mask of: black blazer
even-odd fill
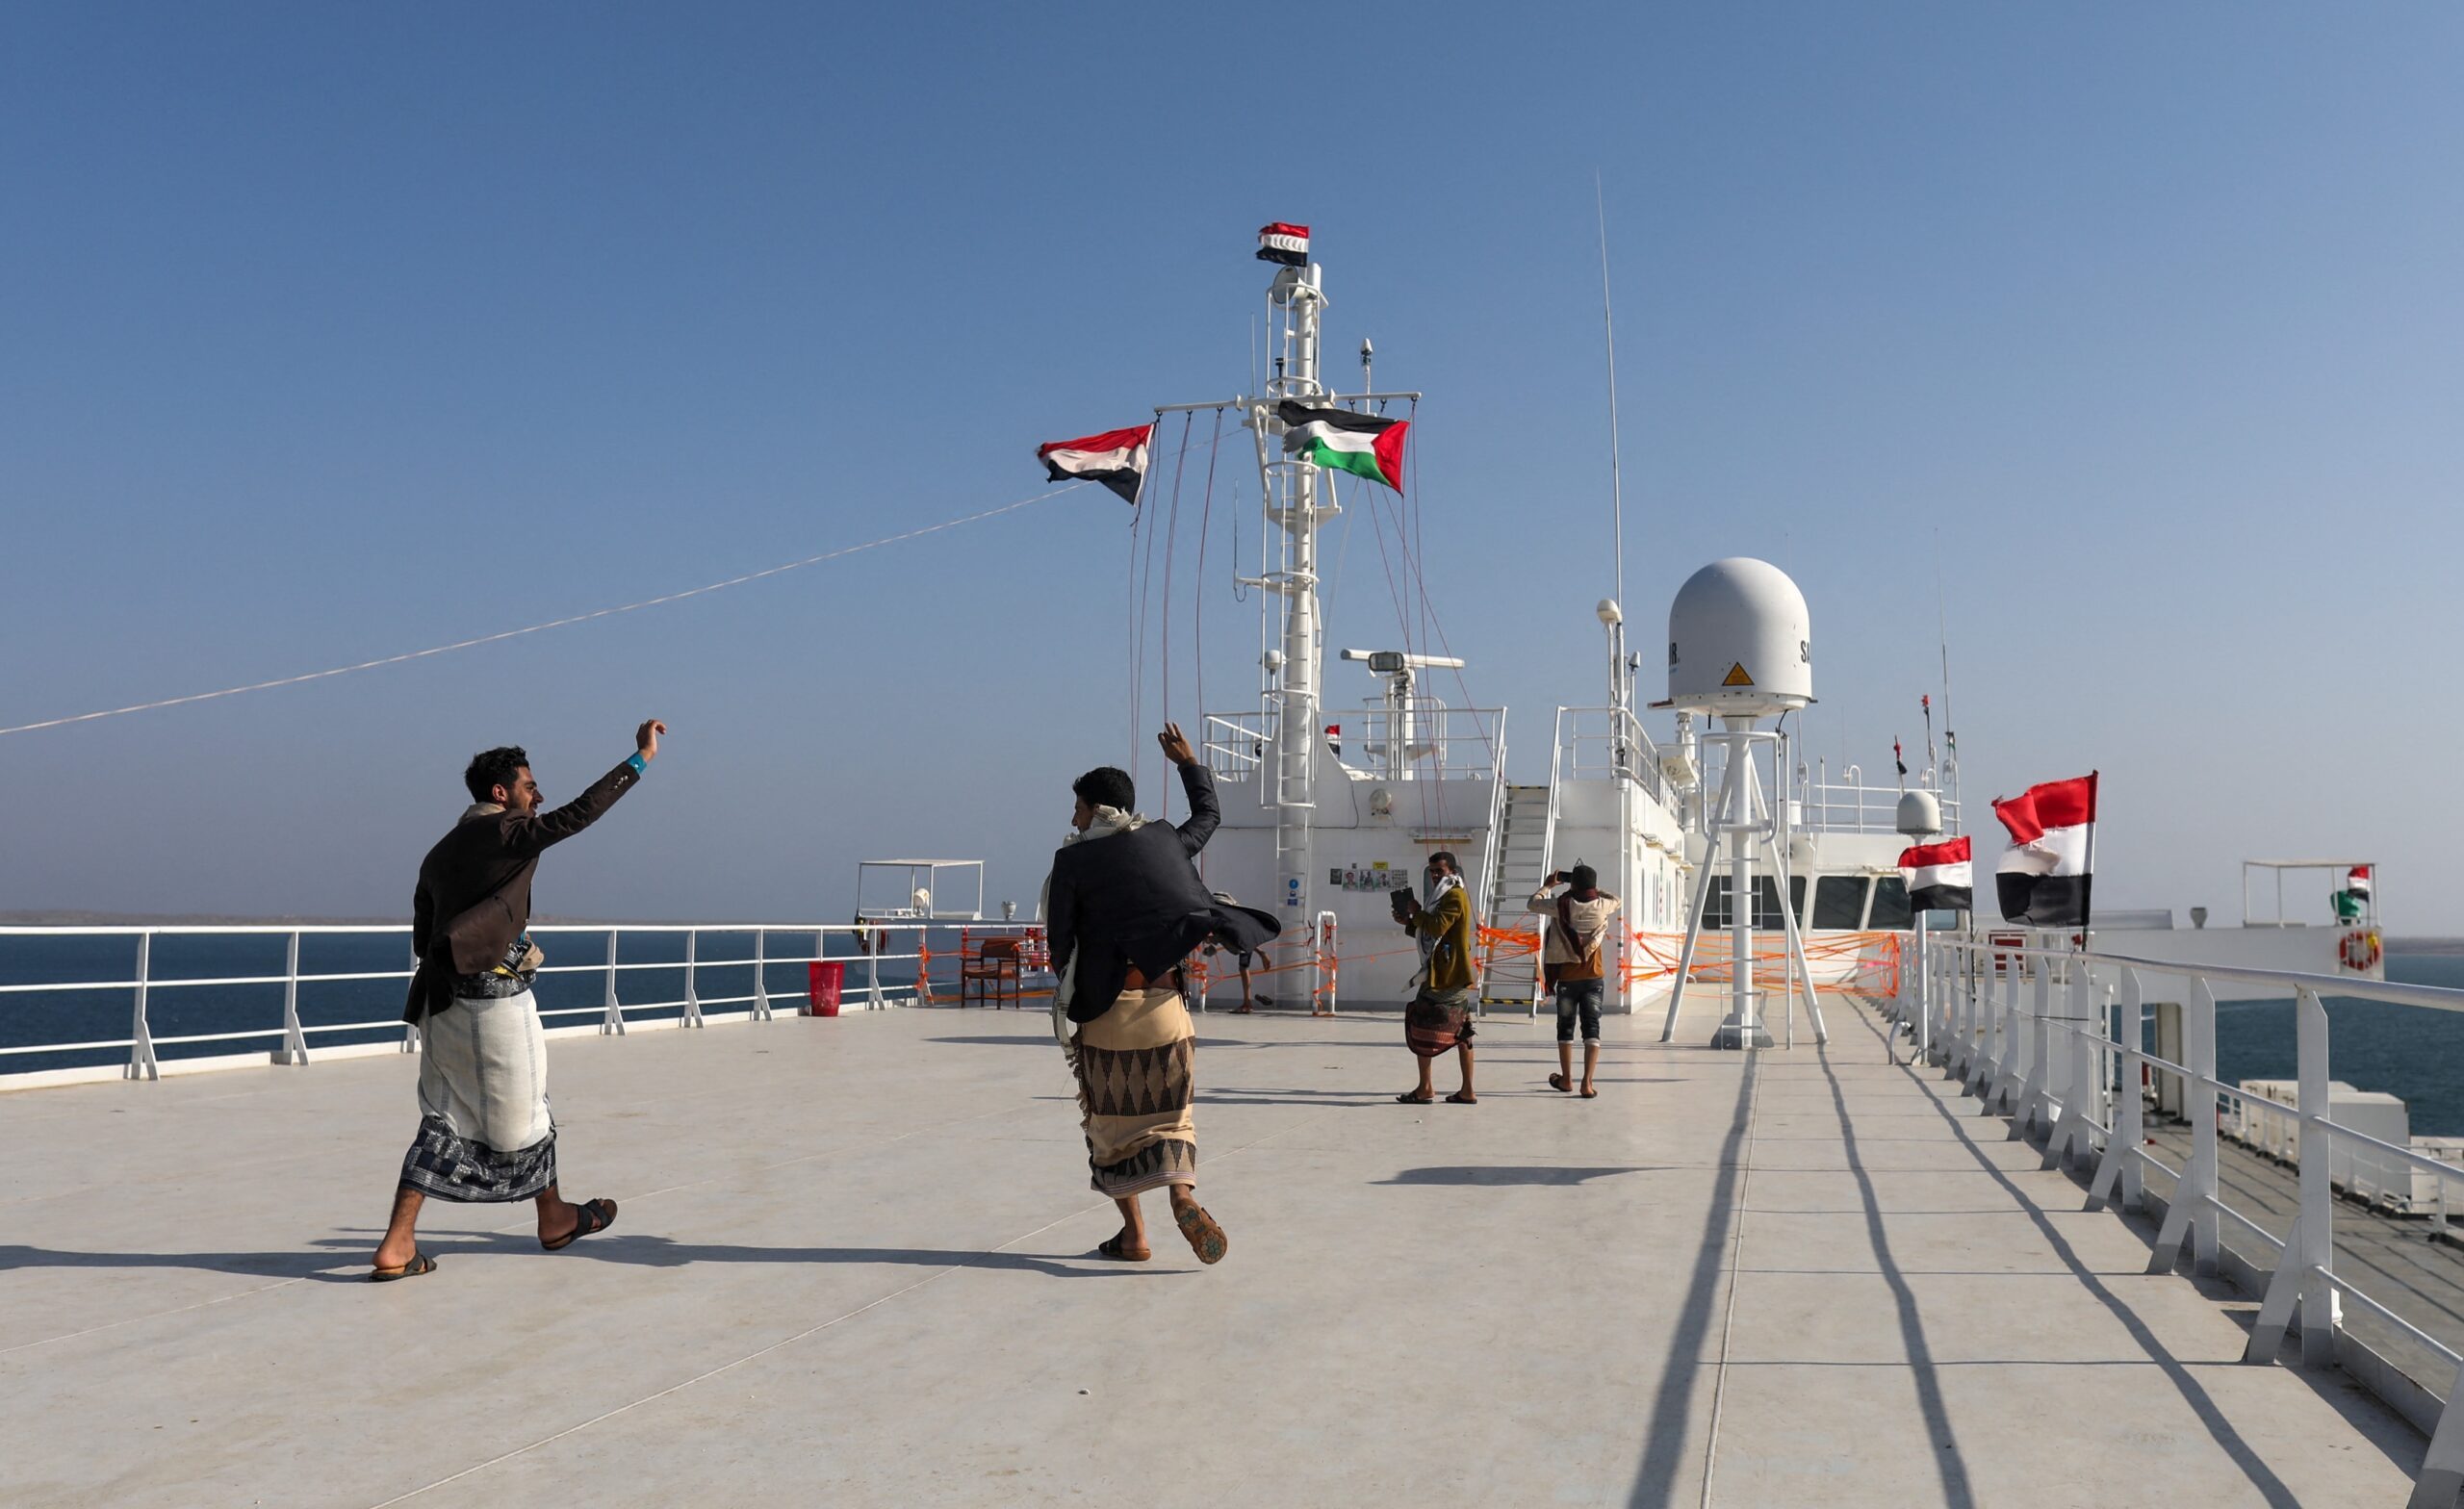
[[[1067,1015],[1081,1024],[1101,1016],[1119,998],[1130,965],[1157,984],[1211,934],[1238,951],[1251,951],[1279,935],[1280,924],[1269,913],[1216,902],[1192,862],[1219,825],[1219,807],[1208,771],[1194,761],[1179,768],[1193,815],[1179,826],[1153,821],[1133,831],[1069,844],[1057,851],[1050,878],[1046,920],[1052,968],[1061,975],[1075,958],[1077,971]]]

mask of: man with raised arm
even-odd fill
[[[1267,913],[1226,904],[1210,893],[1193,863],[1220,821],[1212,780],[1176,725],[1168,724],[1158,739],[1166,755],[1178,769],[1192,815],[1177,827],[1137,815],[1132,777],[1116,767],[1099,767],[1074,781],[1073,831],[1055,856],[1042,906],[1056,987],[1053,1024],[1077,1082],[1092,1189],[1115,1199],[1124,1226],[1097,1247],[1097,1256],[1141,1263],[1151,1258],[1139,1196],[1159,1186],[1168,1188],[1175,1223],[1203,1264],[1219,1263],[1229,1247],[1223,1229],[1194,1198],[1196,1158],[1193,1107],[1194,1033],[1186,1006],[1182,960],[1210,937],[1245,954],[1279,934],[1279,923]]]
[[[390,1281],[433,1272],[435,1261],[416,1248],[416,1220],[427,1194],[469,1203],[535,1200],[542,1249],[555,1251],[612,1223],[617,1204],[602,1197],[578,1206],[562,1198],[557,1184],[554,1125],[549,1109],[543,1030],[530,986],[545,956],[528,935],[532,881],[542,852],[590,826],[642,777],[667,729],[654,718],[638,727],[635,752],[567,806],[546,812],[525,751],[508,745],[475,754],[463,778],[474,803],[424,859],[415,890],[412,940],[417,962],[403,1019],[421,1030],[420,1128],[403,1161],[387,1231],[373,1257],[372,1280]]]

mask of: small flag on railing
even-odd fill
[[[1904,759],[1904,754],[1900,740],[1895,735],[1893,745],[1894,760],[1900,781],[1904,788],[1908,772]]]
[[[2017,798],[1993,801],[1993,811],[2012,838],[1997,867],[1997,895],[2004,919],[2037,926],[2084,928],[2090,924],[2093,830],[2098,778],[2093,771],[2088,777],[2034,785]]]
[[[1966,835],[1935,844],[1912,846],[1903,852],[1897,861],[1912,908],[1918,910],[1963,910],[1972,908],[1972,842]]]
[[[2332,899],[2338,920],[2354,920],[2362,917],[2368,909],[2372,894],[2371,866],[2353,866],[2348,870],[2344,887],[2334,893]]]
[[[1339,724],[1330,724],[1325,726],[1324,732],[1331,753],[1339,758],[1341,754],[1341,729]]]

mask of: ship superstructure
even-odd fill
[[[1726,737],[1727,719],[1704,701],[1642,702],[1643,654],[1627,647],[1627,607],[1611,597],[1595,609],[1604,638],[1605,700],[1596,706],[1525,709],[1526,726],[1549,719],[1546,780],[1510,778],[1508,706],[1475,702],[1470,687],[1484,677],[1475,646],[1342,649],[1337,667],[1357,667],[1369,685],[1352,705],[1330,688],[1319,545],[1342,508],[1330,472],[1289,448],[1291,404],[1373,416],[1421,400],[1418,391],[1375,389],[1364,342],[1360,390],[1340,392],[1324,376],[1326,281],[1304,228],[1278,222],[1261,233],[1261,257],[1276,265],[1268,294],[1272,375],[1252,396],[1158,408],[1156,413],[1230,412],[1251,436],[1272,551],[1247,585],[1261,590],[1261,654],[1255,703],[1203,714],[1201,745],[1223,800],[1224,825],[1203,858],[1210,884],[1282,918],[1288,956],[1316,961],[1305,994],[1363,1006],[1405,1000],[1421,958],[1392,924],[1386,893],[1420,886],[1429,855],[1454,854],[1477,901],[1487,958],[1483,994],[1490,1006],[1532,1008],[1539,990],[1527,900],[1553,871],[1587,860],[1627,904],[1611,1008],[1659,1010],[1681,978],[1750,988],[1758,952],[1768,979],[1833,985],[1892,967],[1916,919],[1897,861],[1913,837],[1964,834],[1957,748],[1886,785],[1804,758],[1778,703],[1750,746]],[[2374,901],[2347,927],[2179,929],[2169,912],[2116,915],[2140,946],[2214,959],[2380,978],[2375,949],[2352,946],[2355,934],[2375,940]],[[1701,872],[1727,820],[1720,798],[1738,750],[1759,752],[1764,857],[1736,872],[1732,845],[1715,875]],[[1909,829],[1900,800],[1923,792],[1935,827]],[[1794,1020],[1793,1001],[1781,1006],[1784,1039]]]

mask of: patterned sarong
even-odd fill
[[[424,1116],[401,1170],[401,1183],[446,1199],[466,1202],[509,1202],[532,1198],[557,1182],[554,1134],[528,1147],[505,1153],[455,1135],[443,1117]]]
[[[1194,1031],[1178,988],[1166,986],[1125,991],[1105,1014],[1081,1026],[1071,1053],[1091,1173],[1091,1187],[1108,1197],[1122,1198],[1168,1184],[1194,1184],[1196,1157],[1193,1115]]]
[[[490,998],[458,997],[449,1009],[429,1013],[424,1022],[418,1092],[423,1120],[401,1166],[401,1183],[445,1198],[474,1203],[530,1199],[556,1182],[554,1125],[548,1105],[544,1032],[531,995],[526,990],[512,996]]]
[[[1407,1045],[1416,1056],[1435,1058],[1472,1041],[1476,1033],[1472,1024],[1473,989],[1432,990],[1424,987],[1405,1009],[1404,1021]]]

